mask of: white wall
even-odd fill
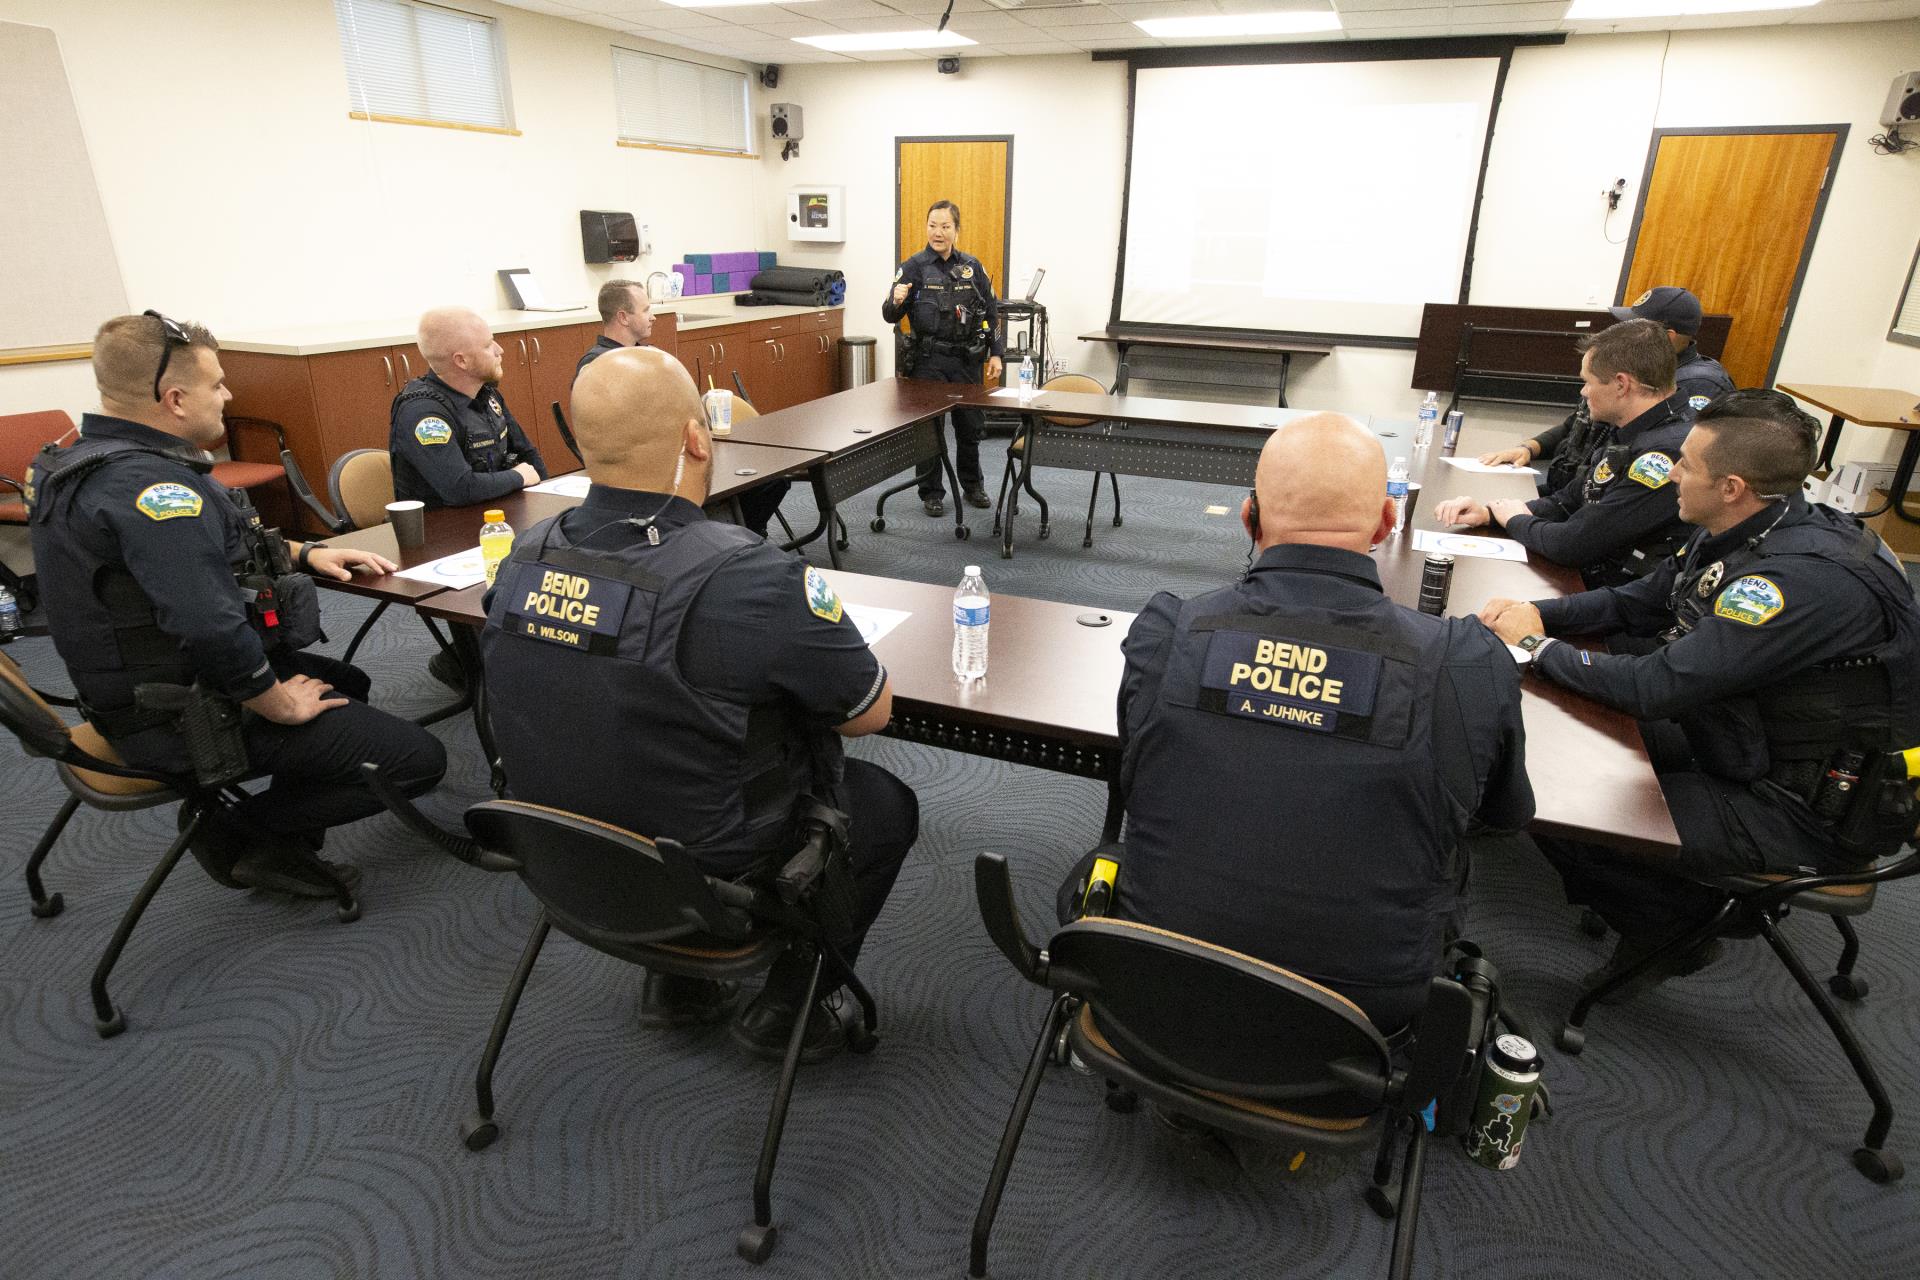
[[[348,93],[331,0],[0,0],[0,19],[51,27],[59,38],[132,308],[154,307],[206,323],[217,333],[313,322],[410,316],[433,304],[504,307],[495,271],[529,265],[555,297],[589,301],[602,280],[664,268],[686,252],[758,249],[761,167],[753,160],[616,147],[610,43],[740,68],[746,65],[660,46],[603,29],[492,4],[460,0],[462,7],[498,16],[505,44],[518,137],[349,120]],[[0,413],[58,406],[78,413],[96,400],[87,366],[81,363],[0,368]],[[654,254],[638,263],[595,268],[582,263],[577,214],[581,208],[628,209],[651,227]],[[756,119],[765,94],[753,85]]]
[[[1780,366],[1781,380],[1920,385],[1920,351],[1884,342],[1887,318],[1920,230],[1920,157],[1876,157],[1866,144],[1891,77],[1920,64],[1920,23],[1880,23],[1676,32],[1661,75],[1665,35],[1582,36],[1562,46],[1518,49],[1508,78],[1489,167],[1472,291],[1474,303],[1573,307],[1612,300],[1653,127],[1850,123],[1852,127]],[[807,135],[799,160],[762,159],[775,191],[801,181],[846,184],[851,205],[846,246],[801,252],[848,272],[852,311],[848,331],[881,332],[877,307],[893,267],[893,140],[895,136],[976,133],[1015,135],[1012,270],[1016,288],[1034,265],[1045,265],[1056,350],[1099,378],[1111,374],[1110,349],[1075,343],[1074,334],[1103,324],[1108,313],[1124,171],[1125,75],[1121,65],[1066,58],[970,59],[959,77],[938,77],[925,61],[790,68],[778,95],[805,108]],[[1295,405],[1405,416],[1416,407],[1409,351],[1346,347],[1326,359],[1297,361],[1289,400]],[[1472,419],[1483,425],[1551,420],[1540,412],[1473,405]],[[1600,188],[1617,175],[1630,180],[1622,211],[1603,230]],[[769,209],[766,235],[779,236],[779,212]],[[1284,151],[1283,132],[1264,144]],[[1249,138],[1250,164],[1262,145]]]

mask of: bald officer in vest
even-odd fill
[[[498,384],[503,374],[502,351],[485,320],[469,308],[449,307],[426,311],[419,323],[416,339],[431,372],[406,384],[391,407],[389,444],[395,499],[424,501],[428,507],[465,506],[496,500],[547,478],[545,463],[500,397]]]
[[[710,487],[712,447],[699,394],[682,364],[656,349],[633,348],[604,354],[582,371],[573,389],[574,429],[593,485],[580,507],[521,532],[500,572],[481,639],[492,721],[513,797],[581,814],[645,835],[677,839],[710,875],[770,879],[797,849],[797,816],[810,795],[851,817],[852,925],[834,941],[851,964],[918,831],[913,791],[877,765],[844,758],[840,741],[884,729],[892,707],[888,678],[822,573],[738,526],[708,520],[701,509]],[[746,1050],[778,1059],[799,1009],[812,961],[790,953],[775,964],[759,997],[735,1020],[734,1037]],[[642,999],[642,1022],[662,1026],[716,1021],[732,1011],[735,986],[649,973]],[[839,988],[817,1002],[805,1037],[804,1060],[817,1062],[842,1048],[858,1007]],[[556,626],[548,584],[556,571],[581,585],[558,603],[585,619],[578,627]]]
[[[1269,438],[1241,514],[1256,551],[1251,570],[1234,585],[1185,601],[1165,593],[1153,597],[1128,632],[1119,707],[1126,834],[1117,883],[1118,914],[1230,948],[1291,970],[1350,998],[1387,1034],[1421,1011],[1464,876],[1463,839],[1471,819],[1498,830],[1516,830],[1532,819],[1517,666],[1494,635],[1475,619],[1429,617],[1387,599],[1368,548],[1388,537],[1395,521],[1380,442],[1350,418],[1321,413],[1284,425]]]

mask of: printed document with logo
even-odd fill
[[[1511,539],[1428,530],[1415,530],[1412,539],[1413,550],[1434,554],[1500,559],[1526,563],[1528,558],[1525,548]]]
[[[911,616],[910,612],[846,602],[844,606],[846,615],[856,624],[864,640],[870,647]]]
[[[480,548],[476,546],[465,551],[451,554],[426,563],[397,571],[395,576],[431,583],[454,591],[485,582],[484,559]]]
[[[1538,469],[1511,464],[1489,464],[1481,462],[1475,458],[1464,458],[1449,456],[1443,456],[1440,461],[1463,471],[1484,474],[1504,474],[1524,472],[1535,475],[1540,475]]]
[[[528,487],[527,491],[570,497],[585,498],[592,482],[584,470],[556,477]]]

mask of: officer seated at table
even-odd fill
[[[1492,599],[1479,615],[1507,641],[1533,651],[1530,672],[1651,723],[1643,727],[1682,846],[1678,858],[1653,864],[1559,837],[1534,837],[1564,879],[1568,901],[1590,905],[1622,936],[1610,963],[1585,978],[1589,988],[1706,919],[1721,899],[1693,878],[1753,872],[1855,869],[1898,848],[1915,827],[1910,786],[1897,752],[1920,743],[1920,613],[1904,570],[1879,537],[1849,515],[1806,501],[1800,488],[1814,461],[1819,425],[1780,393],[1741,389],[1710,403],[1688,435],[1672,473],[1681,515],[1694,529],[1686,545],[1651,574],[1627,585],[1532,603]],[[1551,636],[1658,636],[1661,647],[1642,656],[1586,653]],[[1617,995],[1626,996],[1711,962],[1716,946],[1650,971]]]
[[[739,527],[705,518],[713,454],[700,397],[683,365],[657,349],[637,348],[605,353],[582,371],[573,389],[574,430],[593,484],[580,507],[521,532],[491,594],[481,642],[494,730],[513,797],[592,817],[649,837],[677,839],[711,875],[771,878],[799,846],[799,812],[809,795],[851,815],[852,928],[833,940],[851,964],[917,834],[917,799],[907,786],[875,764],[844,758],[840,741],[884,729],[892,708],[888,677],[823,573]],[[807,982],[811,960],[791,952],[771,969],[763,992],[734,1020],[733,1037],[751,1052],[779,1059]],[[737,987],[650,972],[642,996],[642,1023],[663,1025],[714,1022],[732,1011]],[[818,1001],[805,1038],[805,1061],[819,1061],[842,1048],[858,1007],[840,988]]]
[[[383,805],[361,782],[360,764],[374,761],[410,797],[432,789],[446,769],[445,749],[426,729],[366,705],[370,679],[356,667],[300,650],[320,637],[314,586],[292,570],[346,580],[356,572],[386,574],[397,566],[373,553],[286,543],[261,525],[244,493],[214,483],[208,450],[225,444],[223,410],[229,399],[214,339],[201,325],[181,324],[150,312],[107,320],[94,337],[92,362],[102,408],[83,417],[79,442],[40,454],[29,477],[30,533],[52,640],[72,679],[85,715],[129,765],[183,774],[193,771],[176,704],[190,687],[193,699],[241,707],[240,731],[251,776],[270,776],[269,785],[203,826],[191,852],[221,884],[305,897],[333,897],[334,889],[304,864],[329,828],[378,812]]]
[[[469,308],[447,307],[427,311],[418,323],[417,342],[431,372],[409,381],[392,402],[389,447],[396,500],[421,500],[429,507],[466,506],[495,500],[547,478],[546,465],[498,393],[503,372],[502,351],[485,320]]]
[[[1715,397],[1735,389],[1731,376],[1719,362],[1701,353],[1696,342],[1704,314],[1697,296],[1679,286],[1660,286],[1644,292],[1633,306],[1609,308],[1616,320],[1649,319],[1663,326],[1676,355],[1675,391],[1696,413]],[[1546,493],[1564,486],[1590,451],[1594,423],[1584,399],[1561,424],[1513,447],[1480,455],[1480,462],[1530,465],[1537,459],[1547,458]]]
[[[1578,568],[1589,587],[1616,585],[1646,573],[1685,540],[1687,530],[1678,517],[1670,474],[1693,412],[1674,387],[1675,355],[1664,330],[1654,321],[1635,318],[1580,340],[1582,393],[1595,424],[1606,425],[1579,470],[1560,490],[1531,501],[1515,499],[1483,503],[1469,497],[1447,498],[1435,511],[1439,522],[1466,526],[1498,525],[1529,550],[1554,563]]]

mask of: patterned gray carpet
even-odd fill
[[[54,921],[30,918],[18,871],[62,793],[45,764],[24,759],[9,740],[0,756],[0,1277],[698,1277],[754,1274],[734,1256],[774,1069],[733,1052],[723,1032],[651,1034],[637,1028],[638,973],[555,935],[533,977],[497,1077],[504,1136],[491,1150],[469,1154],[457,1139],[485,1032],[533,915],[518,882],[462,868],[379,817],[338,833],[329,850],[365,868],[365,918],[343,927],[326,905],[290,906],[217,888],[187,862],[136,933],[114,984],[131,1029],[111,1042],[93,1034],[86,978],[117,917],[174,827],[171,809],[120,816],[81,811],[47,868],[68,909]],[[1869,1111],[1835,1044],[1762,943],[1626,1007],[1596,1012],[1585,1056],[1547,1055],[1560,1113],[1531,1137],[1520,1169],[1491,1174],[1442,1149],[1431,1162],[1416,1267],[1423,1277],[1887,1277],[1920,1275],[1919,1180],[1877,1188],[1847,1164]],[[854,749],[903,775],[922,796],[923,832],[863,962],[883,1009],[880,1051],[803,1072],[774,1191],[782,1243],[763,1274],[778,1277],[932,1277],[964,1274],[967,1228],[1044,1001],[1014,976],[987,941],[972,905],[970,859],[983,848],[1010,856],[1035,928],[1063,866],[1097,834],[1104,796],[1092,783],[881,740]],[[1212,1192],[1182,1177],[1147,1115],[1117,1116],[1098,1104],[1099,1083],[1062,1070],[1044,1083],[994,1242],[998,1277],[1371,1277],[1384,1273],[1391,1228],[1363,1207],[1361,1170],[1313,1191],[1271,1177]],[[1056,533],[1006,563],[895,499],[885,535],[866,532],[871,499],[856,503],[849,569],[946,583],[977,559],[995,590],[1134,609],[1159,587],[1197,591],[1238,570],[1245,544],[1232,518],[1202,512],[1235,492],[1124,480],[1125,527],[1097,524],[1093,551],[1078,546],[1087,477],[1044,472]],[[1542,1029],[1553,1027],[1604,948],[1579,934],[1551,875],[1523,839],[1477,849],[1469,927],[1505,970],[1509,1001]],[[1848,1009],[1902,1109],[1891,1146],[1919,1159],[1920,904],[1905,884],[1861,923],[1872,996]],[[416,714],[442,697],[422,672],[428,644],[417,623],[397,612],[376,627],[365,653],[381,705]],[[469,723],[439,725],[454,766],[430,808],[447,818],[486,793]],[[1786,927],[1819,972],[1838,951],[1826,920],[1797,916]],[[47,641],[11,648],[42,685],[65,687]],[[359,606],[328,596],[329,626],[349,635]],[[788,504],[796,525],[812,513],[798,492]]]

